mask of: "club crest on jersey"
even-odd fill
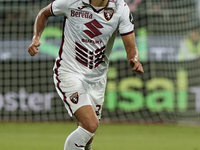
[[[107,8],[109,9],[105,9],[104,12],[104,16],[107,21],[111,20],[112,16],[113,18],[114,10],[111,8]]]
[[[70,97],[69,97],[72,103],[77,104],[79,99],[78,94],[78,92],[73,93]]]

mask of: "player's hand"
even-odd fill
[[[132,68],[133,66],[132,71],[133,73],[134,71],[141,75],[142,73],[143,75],[144,71],[141,63],[133,59],[132,59],[128,61],[130,62],[129,63]]]
[[[39,37],[35,37],[35,35],[32,40],[32,42],[30,46],[28,48],[28,52],[31,56],[35,56],[39,51],[38,47],[42,44],[41,43],[39,39]]]

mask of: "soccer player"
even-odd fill
[[[55,86],[59,95],[63,101],[66,108],[70,116],[74,115],[78,123],[78,128],[69,135],[65,141],[64,150],[91,150],[91,147],[94,134],[98,126],[101,115],[102,107],[104,99],[104,95],[106,84],[106,76],[109,64],[109,55],[110,55],[116,33],[119,32],[122,38],[126,50],[128,62],[132,68],[132,70],[140,74],[144,73],[143,68],[139,60],[139,56],[135,41],[133,19],[128,6],[123,0],[56,0],[41,10],[37,15],[34,26],[34,33],[31,45],[29,46],[28,51],[31,56],[35,56],[39,52],[38,48],[40,45],[40,37],[45,27],[50,16],[64,16],[63,35],[59,53],[54,66],[54,80]]]

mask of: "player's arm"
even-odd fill
[[[135,35],[136,34],[133,33],[129,34],[121,36],[126,50],[127,56],[128,61],[130,66],[132,67],[132,71],[135,71],[140,74],[143,74],[144,72],[142,65],[139,61],[139,54],[136,44],[135,39]]]
[[[40,38],[42,33],[45,28],[48,21],[48,18],[53,15],[51,12],[51,4],[50,4],[41,10],[40,11],[37,16],[35,20],[34,27],[34,32],[32,42],[30,46],[28,47],[28,51],[31,56],[34,56],[39,52],[38,47],[39,47],[41,43],[40,42]]]

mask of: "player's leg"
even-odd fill
[[[88,142],[85,147],[85,150],[92,150],[92,145],[94,137],[95,136],[91,137],[91,138]],[[77,122],[77,128],[79,126]]]
[[[88,141],[88,142],[85,147],[85,150],[92,150],[92,144],[94,136]]]
[[[75,114],[74,114],[78,122],[79,126],[83,127],[83,128],[92,133],[94,133],[98,127],[98,120],[94,110],[92,106],[90,105],[85,105],[87,106],[83,106],[76,111]]]
[[[90,99],[94,110],[96,114],[96,116],[99,122],[100,122],[101,118],[102,105],[103,105],[104,100],[104,96],[106,84],[106,78],[102,80],[97,84],[90,84],[89,87],[90,87],[89,90],[90,91],[88,95]],[[94,135],[88,142],[85,147],[85,150],[92,150],[92,145],[94,137]]]
[[[91,105],[85,105],[87,106],[83,106],[80,108],[75,112],[75,116],[77,120],[79,125],[77,129],[68,136],[65,142],[64,150],[83,150],[86,145],[91,138],[93,137],[94,133],[96,130],[98,126],[98,120]]]
[[[87,143],[85,147],[85,150],[92,150],[92,144],[94,136],[92,137],[91,137],[89,141]],[[82,121],[77,121],[77,126],[81,126],[83,123],[80,122]],[[81,113],[79,110],[78,113]],[[76,113],[75,114],[76,116]]]
[[[79,125],[77,129],[70,134],[67,138],[65,143],[64,150],[84,150],[84,148],[88,142],[93,136],[98,126],[98,120],[95,113],[94,109],[93,109],[91,101],[89,100],[87,88],[87,84],[84,83],[72,75],[68,75],[68,74],[64,75],[60,74],[62,75],[56,75],[54,76],[54,80],[56,87],[56,89],[59,95],[62,99],[67,109],[70,116],[74,114],[77,120]]]

